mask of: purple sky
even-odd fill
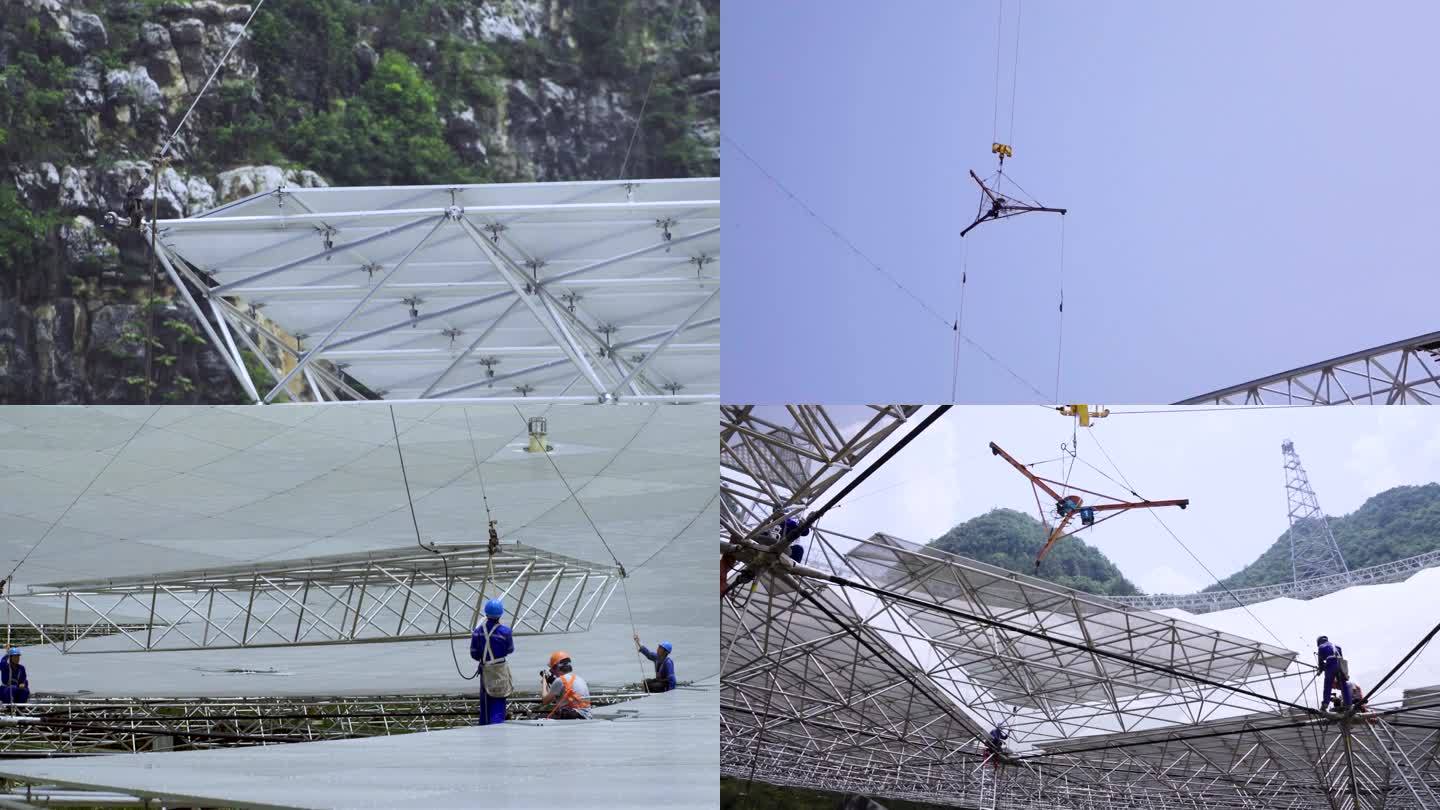
[[[1166,402],[1335,355],[1436,329],[1436,188],[1440,175],[1435,77],[1440,74],[1440,5],[1399,3],[1380,13],[1358,6],[1300,4],[1030,3],[1023,9],[1014,129],[1009,132],[1009,85],[1017,2],[1006,4],[998,128],[1017,153],[1006,172],[1046,204],[1065,206],[1065,357],[1060,397],[1067,401]],[[997,2],[820,3],[729,0],[723,16],[726,245],[724,392],[726,401],[941,401],[951,396],[951,330],[857,257],[735,150],[736,143],[856,246],[948,318],[958,306],[962,227],[973,218],[979,195],[967,172],[992,170]],[[970,235],[965,332],[1050,398],[1055,384],[1060,218],[1035,214],[983,225]],[[962,350],[958,399],[963,402],[1036,402],[1040,396],[969,346]]]

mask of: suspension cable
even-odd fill
[[[625,173],[634,144],[644,120],[645,112],[654,83],[656,75],[659,71],[660,56],[657,52],[656,58],[651,64],[651,71],[637,119],[628,142],[627,146],[617,178],[621,180],[625,179]],[[674,32],[676,28],[675,24],[680,10],[685,4],[680,2],[675,2],[667,31]],[[617,32],[619,28],[619,23],[617,19]]]
[[[708,512],[710,505],[714,503],[720,494],[718,488],[707,502],[683,528],[663,544],[653,553],[632,570],[637,572],[662,552],[673,542],[687,532],[702,516]]]
[[[164,159],[169,152],[175,140],[190,118],[197,106],[239,42],[245,36],[249,26],[260,9],[264,4],[265,0],[258,0],[241,29],[231,41],[224,54],[212,70],[209,76],[178,125],[166,140],[157,156],[157,160]]]
[[[452,660],[458,675],[466,680],[473,680],[480,675],[480,666],[477,662],[475,673],[469,675],[465,674],[460,665],[454,647],[454,619],[448,608],[451,580],[446,557],[434,543],[428,546],[423,542],[418,525],[418,518],[408,479],[398,428],[394,405],[389,405],[388,409],[390,414],[397,452],[399,457],[406,496],[418,546],[422,549],[438,556],[445,571],[445,577],[441,587],[444,593],[441,610],[447,621],[447,629],[452,637],[447,644],[452,655]]]
[[[963,335],[963,319],[968,281],[968,242],[962,238],[961,243],[962,263],[962,276],[960,288],[959,305],[955,322],[953,327],[955,334],[953,350],[953,361],[951,395],[950,400],[951,404],[955,404],[957,398],[958,376],[960,357],[960,351]]]
[[[1018,84],[1018,65],[1020,52],[1021,30],[1021,21],[1023,14],[1023,0],[1018,0],[1017,7],[1014,58],[1012,70],[1012,93],[1010,107],[1010,120],[1006,143],[1013,146],[1015,142],[1014,135],[1014,128],[1016,101]]]
[[[1244,612],[1261,627],[1282,647],[1289,647],[1257,616],[1248,607],[1229,587],[1224,584],[1202,560],[1192,551],[1154,510],[1147,510],[1184,551],[1189,555]],[[1128,479],[1113,460],[1098,439],[1092,434],[1095,443],[1120,478],[1131,495],[1144,500],[1131,486]]]
[[[22,557],[11,570],[4,580],[7,586],[20,568],[48,537],[53,530],[67,517],[69,513],[113,464],[125,451],[134,439],[143,431],[150,421],[165,406],[158,406],[124,442],[119,449],[100,469],[65,509],[57,519],[49,525],[41,536]]]
[[[833,508],[844,498],[903,449],[907,445],[921,434],[950,409],[951,405],[939,405],[913,430],[904,436],[884,453],[875,463],[868,467],[844,487],[823,506],[818,510],[811,512],[795,532],[795,536],[801,536],[828,511]],[[793,540],[783,541],[776,549],[776,553],[783,553],[785,549]]]
[[[1437,624],[1403,657],[1389,671],[1371,690],[1371,695],[1377,694],[1380,690],[1396,673],[1408,661],[1419,653],[1440,631],[1440,624]]]
[[[633,635],[638,635],[638,630],[635,623],[626,585],[627,574],[623,564],[612,550],[602,532],[549,452],[543,454],[568,492],[571,500],[575,503],[598,538],[615,563],[619,571],[619,582]],[[659,406],[652,406],[651,412],[628,442],[621,448],[620,453],[639,436]],[[513,405],[514,409],[520,419],[528,425],[528,421],[518,405]],[[645,675],[644,665],[640,664],[642,683]]]
[[[997,9],[994,85],[992,120],[992,142],[999,142],[998,129],[1001,54],[1004,10],[1004,0],[999,0]]]
[[[786,196],[867,266],[893,284],[898,290],[917,304],[932,318],[954,334],[958,330],[956,320],[946,318],[924,298],[903,284],[898,277],[874,260],[794,193],[728,134],[721,132],[721,140],[728,143],[778,190]],[[962,332],[960,340],[976,349],[993,364],[1037,395],[1040,402],[1049,402],[1049,396],[997,357],[984,346]]]
[[[1060,392],[1061,374],[1063,366],[1064,308],[1064,287],[1066,218],[1061,215],[1060,220],[1061,225],[1058,282],[1058,329],[1055,380],[1055,401],[1058,405],[1061,401]]]

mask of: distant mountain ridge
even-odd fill
[[[1329,525],[1348,567],[1353,570],[1406,558],[1440,548],[1440,482],[1422,485],[1395,487],[1371,497],[1355,511],[1342,517],[1327,516]],[[1293,577],[1290,559],[1290,537],[1288,530],[1253,562],[1221,581],[1228,588],[1261,586],[1291,581]],[[1211,585],[1206,591],[1218,590],[1220,585]]]
[[[1440,549],[1440,482],[1422,485],[1393,487],[1370,498],[1359,508],[1346,516],[1326,518],[1349,568],[1353,570],[1397,560]],[[1026,575],[1034,575],[1033,561],[1048,534],[1044,525],[1034,516],[1001,507],[959,524],[927,545]],[[1122,596],[1142,593],[1104,553],[1073,536],[1058,543],[1047,556],[1038,574],[1039,578],[1088,593]],[[1221,581],[1228,588],[1252,587],[1292,581],[1288,529],[1258,559]],[[1208,592],[1220,589],[1219,583],[1203,589]]]
[[[1010,509],[998,508],[960,524],[928,544],[932,547],[1028,575],[1034,575],[1034,559],[1049,534],[1045,526],[1035,517]],[[1136,595],[1140,592],[1103,553],[1076,536],[1059,542],[1046,557],[1038,577],[1072,589],[1104,595]]]

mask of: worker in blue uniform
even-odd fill
[[[991,729],[986,745],[989,750],[984,761],[992,767],[999,767],[999,762],[1007,753],[1004,743],[1008,739],[1009,733],[1002,723]]]
[[[791,543],[786,550],[793,561],[799,563],[803,562],[804,556],[804,548],[798,542],[799,537],[807,536],[810,532],[810,527],[804,527],[802,531],[800,521],[794,517],[787,517],[783,523],[783,537]]]
[[[26,669],[20,662],[21,650],[17,647],[10,647],[3,662],[0,666],[0,703],[9,704],[29,702],[30,691]]]
[[[1352,696],[1348,673],[1348,663],[1343,659],[1343,648],[1330,642],[1327,636],[1322,635],[1317,638],[1317,668],[1324,673],[1321,709],[1325,709],[1330,700],[1332,689],[1338,685],[1341,690],[1344,708],[1348,710],[1352,704]]]
[[[473,630],[470,648],[470,657],[483,665],[486,661],[500,661],[514,652],[514,648],[511,628],[500,623],[505,609],[500,599],[490,599],[484,605],[485,621]],[[506,719],[506,697],[488,696],[482,676],[480,683],[479,725],[503,723]]]
[[[673,647],[669,641],[662,641],[654,653],[642,644],[637,634],[632,635],[639,652],[646,658],[655,663],[655,678],[645,680],[645,687],[647,692],[663,692],[675,689],[677,684],[674,664],[671,654]]]

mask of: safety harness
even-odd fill
[[[482,655],[483,685],[487,696],[504,699],[513,693],[513,682],[506,658],[495,658],[491,647],[492,627],[488,617],[485,623],[484,639],[485,647]],[[500,625],[496,621],[495,626]]]
[[[568,673],[558,676],[563,688],[563,692],[555,707],[550,713],[548,717],[553,718],[555,714],[563,708],[569,708],[577,711],[590,709],[591,705],[588,699],[580,697],[573,688],[575,673]]]

